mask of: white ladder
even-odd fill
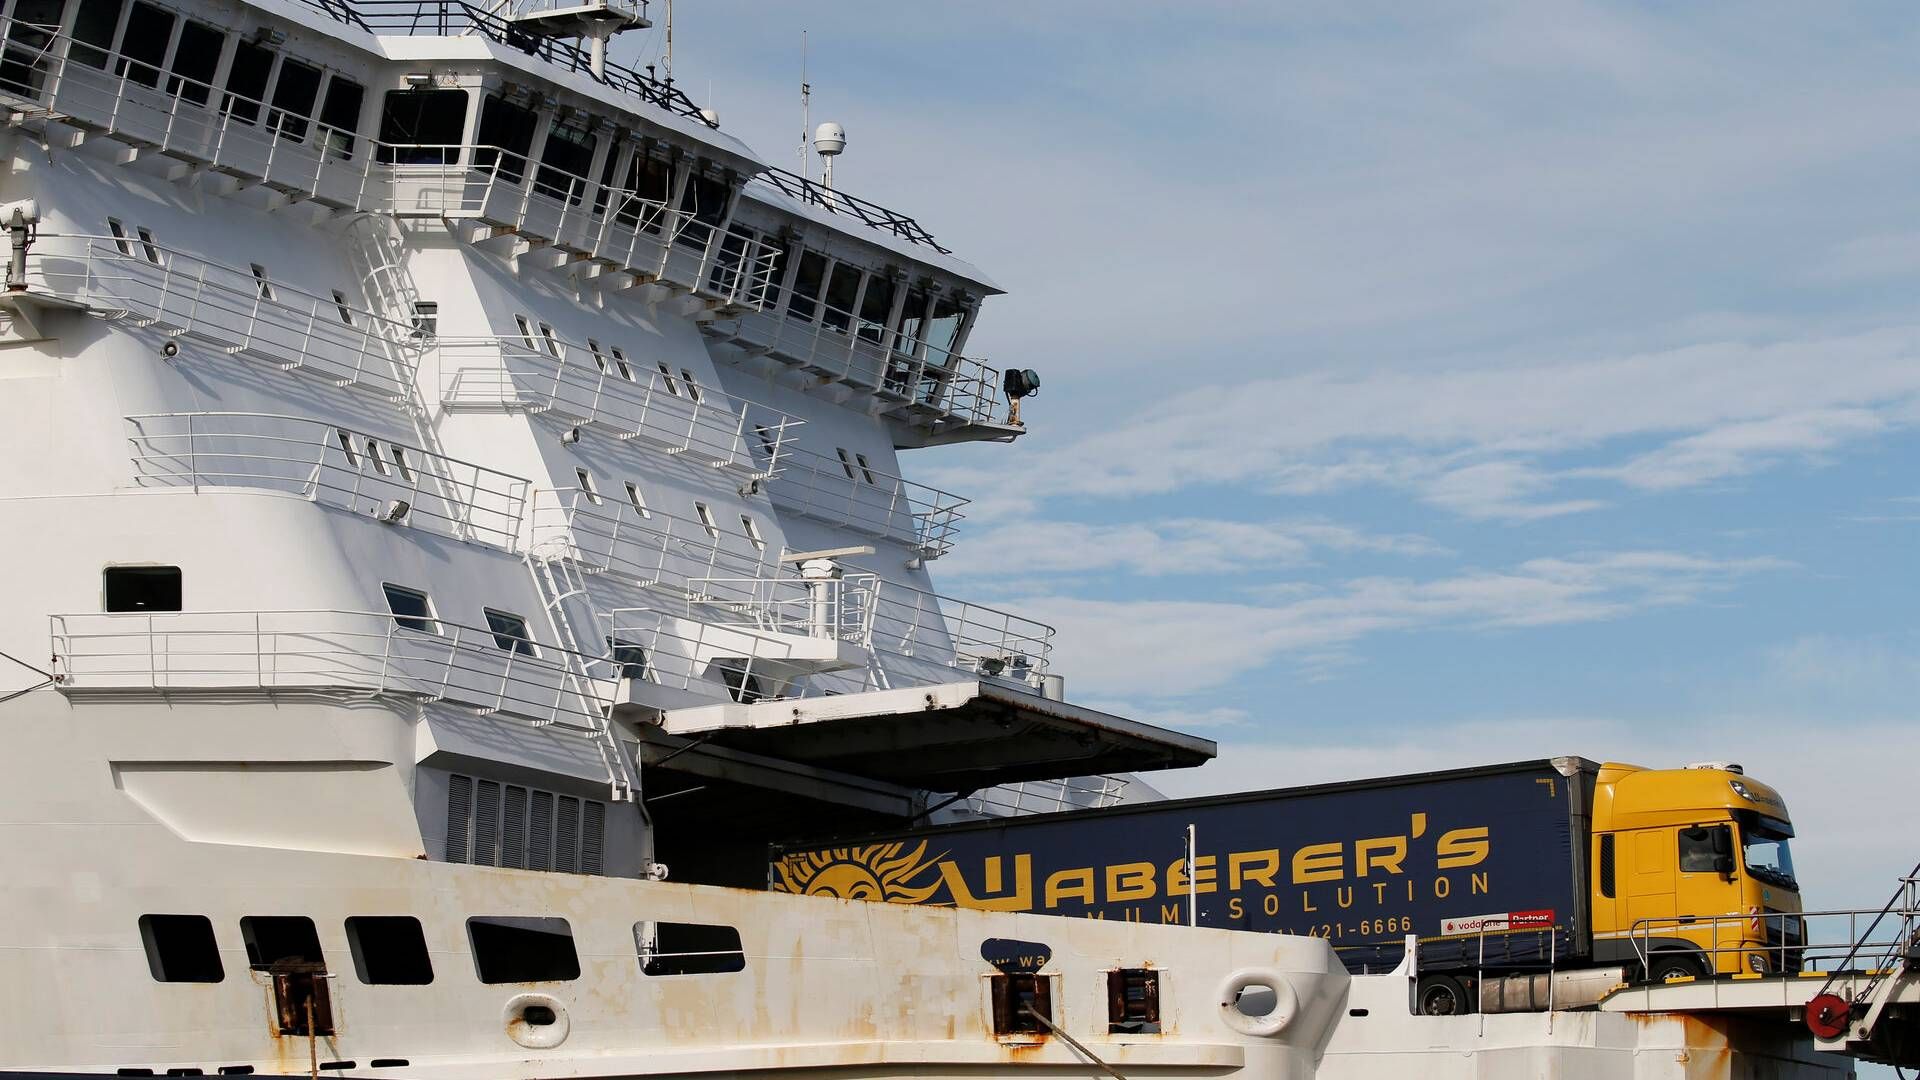
[[[606,769],[612,801],[639,803],[640,782],[630,756],[620,744],[610,717],[610,703],[602,701],[590,672],[584,671],[585,658],[594,654],[581,649],[566,602],[576,599],[587,608],[592,624],[597,626],[601,619],[584,584],[564,553],[553,555],[530,549],[524,559],[543,603],[551,631],[564,651],[567,679],[592,725],[593,735]]]

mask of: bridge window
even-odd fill
[[[528,153],[536,130],[537,116],[532,109],[510,103],[498,95],[489,95],[484,102],[476,138],[475,165],[482,170],[494,170],[498,176],[518,185],[524,179]]]
[[[858,301],[862,273],[858,268],[846,263],[839,263],[834,268],[828,285],[822,322],[827,326],[844,333],[850,330],[853,311]]]
[[[570,927],[565,918],[493,916],[468,918],[467,925],[477,974],[481,982],[489,984],[574,980],[580,976],[579,962]]]
[[[409,916],[356,916],[345,919],[345,927],[357,974],[363,985],[424,985],[433,982],[431,961],[419,919]]]
[[[788,311],[791,316],[810,322],[814,320],[818,310],[817,303],[826,278],[827,266],[826,257],[818,252],[802,250],[789,298]]]
[[[170,12],[142,2],[135,2],[130,13],[121,51],[122,57],[117,73],[130,81],[149,87],[157,87],[160,73],[171,38],[175,16]]]
[[[896,293],[896,282],[880,273],[868,277],[865,292],[860,305],[860,319],[857,332],[861,338],[876,343],[884,341],[887,324],[891,316]]]
[[[666,976],[739,972],[746,968],[746,959],[740,935],[735,927],[721,925],[651,922],[640,922],[633,926],[642,972],[649,976]]]
[[[70,59],[94,68],[103,70],[107,67],[123,8],[123,0],[81,0],[76,13],[69,54]]]
[[[731,194],[731,187],[726,183],[710,176],[695,174],[690,177],[683,193],[679,209],[685,214],[691,215],[692,220],[709,227],[695,230],[695,234],[688,237],[692,242],[705,245],[715,228],[724,220]]]
[[[171,68],[174,77],[169,80],[168,93],[203,106],[210,100],[211,87],[226,36],[219,28],[193,21],[186,21],[182,27],[180,40],[176,49]]]
[[[916,353],[925,333],[927,311],[931,301],[930,295],[923,289],[915,288],[909,290],[901,316],[899,331],[895,344],[897,350],[910,355]]]
[[[313,113],[322,76],[320,69],[289,59],[283,59],[273,93],[270,125],[275,131],[295,141],[304,140],[309,128],[309,118]]]
[[[646,231],[657,234],[661,231],[663,216],[661,212],[671,196],[673,181],[672,165],[651,154],[643,144],[636,149],[628,168],[625,186],[631,194],[625,197],[616,208],[616,219],[630,227],[644,224]]]
[[[378,136],[380,161],[389,164],[450,164],[457,160],[464,137],[468,92],[461,89],[410,89],[388,91],[384,98]]]
[[[584,120],[577,118],[555,121],[549,128],[548,138],[542,148],[541,165],[536,178],[536,190],[550,197],[576,204],[582,201],[587,182],[585,178],[591,166],[597,139],[587,130]]]
[[[244,40],[237,42],[225,86],[227,93],[223,103],[223,110],[237,120],[251,124],[259,119],[260,102],[265,98],[275,57],[273,51]],[[131,38],[132,28],[130,21],[128,34]]]
[[[178,566],[119,566],[106,568],[104,572],[104,610],[109,613],[124,612],[178,612],[182,610],[182,572]]]
[[[932,352],[939,354],[938,362],[945,367],[947,356],[956,344],[967,313],[957,300],[943,295],[935,299],[926,338]]]
[[[351,156],[355,143],[355,133],[358,129],[365,96],[364,86],[336,74],[328,82],[318,119],[323,129],[323,143],[330,152],[343,159]]]
[[[140,917],[139,926],[152,977],[159,982],[192,982],[215,983],[223,981],[224,971],[211,921],[204,915],[182,914],[147,914]]]
[[[397,625],[402,628],[428,634],[439,633],[433,616],[430,598],[424,592],[388,583],[383,583],[383,590],[387,603]]]

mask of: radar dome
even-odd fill
[[[839,123],[825,122],[817,126],[814,135],[814,146],[817,153],[827,156],[836,155],[845,150],[846,136],[844,129]]]

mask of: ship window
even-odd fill
[[[617,174],[618,160],[622,145],[616,132],[604,158],[594,197],[594,214],[599,215],[604,214],[611,196],[611,191]]]
[[[536,127],[537,116],[533,110],[507,102],[498,95],[489,95],[484,102],[476,138],[475,166],[483,170],[496,170],[499,176],[517,184],[524,178],[528,154]]]
[[[616,209],[616,219],[631,228],[643,224],[647,232],[659,234],[662,222],[662,209],[671,195],[673,180],[672,165],[649,153],[643,145],[636,149],[629,165],[625,185],[631,194],[625,197]]]
[[[468,92],[461,89],[389,90],[384,97],[378,137],[380,144],[377,158],[386,164],[449,164],[457,160],[465,126]]]
[[[132,82],[149,87],[158,86],[160,70],[172,35],[174,13],[142,2],[135,2],[129,15],[121,50],[122,56],[117,73]]]
[[[757,551],[765,551],[766,543],[760,533],[754,520],[750,516],[742,514],[740,518],[745,534]]]
[[[339,290],[332,290],[331,295],[339,317],[342,323],[348,326],[354,325],[354,321],[344,293]]]
[[[338,444],[347,460],[349,466],[357,470],[360,463],[359,455],[353,444],[352,434],[343,429],[336,429],[336,437]]]
[[[665,388],[671,395],[678,396],[680,391],[671,371],[664,362],[656,364],[661,380]]]
[[[263,266],[256,263],[249,266],[256,283],[256,291],[259,298],[270,301],[275,300],[275,295]]]
[[[248,916],[241,919],[241,929],[251,967],[256,970],[267,970],[278,964],[289,962],[324,964],[324,958],[313,921],[306,916]]]
[[[856,453],[854,456],[860,471],[869,485],[877,486],[877,480],[864,454]]]
[[[514,317],[516,326],[525,345],[530,350],[537,350],[538,347],[534,339],[532,325],[529,319],[522,315],[516,314]]]
[[[997,973],[989,976],[994,1030],[995,1035],[1046,1034],[1049,1030],[1034,1013],[1051,1021],[1052,976],[1027,973]]]
[[[865,292],[860,304],[860,318],[856,333],[862,338],[877,344],[884,340],[887,323],[891,315],[896,292],[896,284],[892,279],[875,273],[868,278]]]
[[[724,182],[709,176],[696,174],[691,176],[683,192],[679,210],[692,216],[693,220],[710,227],[717,227],[724,218],[730,196],[730,186]],[[692,242],[704,244],[711,235],[711,228],[697,230],[697,234],[688,237]]]
[[[136,227],[136,233],[144,255],[147,261],[155,265],[163,265],[163,258],[150,230],[144,227]]]
[[[1601,896],[1610,899],[1616,897],[1616,838],[1612,833],[1600,836],[1598,880],[1598,885]]]
[[[581,120],[571,118],[565,121],[557,120],[550,125],[547,139],[542,148],[541,166],[536,175],[535,189],[554,199],[563,198],[574,204],[581,202],[587,182],[585,178],[591,166],[596,140]]]
[[[122,566],[105,568],[104,573],[104,611],[109,612],[178,612],[182,610],[182,572],[178,566]]]
[[[383,457],[380,444],[376,439],[369,437],[365,441],[366,456],[372,464],[376,472],[383,476],[390,475],[391,471],[386,461]]]
[[[843,448],[836,448],[836,453],[843,470],[847,479],[855,480],[855,472],[847,450]]]
[[[555,917],[486,916],[468,918],[467,924],[477,975],[483,984],[575,980],[580,973],[578,956],[567,920]]]
[[[1148,1034],[1160,1032],[1159,987],[1160,973],[1153,969],[1118,969],[1107,972],[1109,1034]]]
[[[110,217],[107,222],[110,232],[114,239],[115,245],[119,252],[124,255],[132,255],[132,250],[123,223],[116,219]]]
[[[169,81],[168,92],[198,105],[206,105],[210,99],[212,82],[224,45],[225,33],[216,27],[189,20],[183,24],[171,67],[173,76]]]
[[[538,326],[541,339],[545,346],[547,352],[556,358],[561,358],[562,350],[556,338],[552,327],[548,323],[542,322]]]
[[[402,628],[428,634],[439,633],[433,616],[430,599],[424,592],[384,582],[383,589],[387,604],[396,624]]]
[[[666,976],[739,972],[746,968],[746,958],[739,933],[735,927],[720,925],[653,922],[639,922],[633,927],[642,972],[649,976]]]
[[[827,261],[825,255],[812,251],[802,251],[789,299],[788,311],[791,316],[811,322],[818,312],[817,302],[826,277]]]
[[[695,507],[697,515],[702,526],[710,537],[717,539],[720,534],[717,524],[708,505],[702,502],[695,502]]]
[[[364,86],[335,74],[328,82],[318,118],[323,129],[323,142],[328,150],[343,159],[351,156],[365,98]]]
[[[63,0],[15,0],[5,36],[9,45],[0,61],[0,83],[30,96],[37,96],[42,90],[47,67],[46,54],[54,45],[52,35],[60,26]]]
[[[309,118],[313,112],[322,75],[320,69],[289,59],[283,59],[274,89],[271,103],[273,107],[269,123],[274,130],[295,141],[304,140],[309,127]]]
[[[438,303],[431,301],[416,301],[413,305],[413,332],[416,337],[431,338],[437,334],[437,325]]]
[[[858,268],[846,263],[838,263],[834,268],[829,280],[822,318],[822,324],[844,333],[850,329],[853,310],[857,302],[862,274]]]
[[[225,83],[227,94],[223,102],[223,111],[242,122],[253,123],[259,119],[260,102],[265,97],[275,55],[268,49],[247,41],[238,41]]]
[[[765,695],[760,679],[747,669],[747,662],[722,660],[715,665],[731,698],[738,703],[753,704],[763,699]]]
[[[400,476],[407,481],[412,483],[415,479],[415,475],[406,456],[404,448],[398,445],[388,444],[392,460]]]
[[[591,504],[600,505],[602,501],[591,473],[583,468],[576,467],[575,472],[579,490],[583,493]]]
[[[610,354],[619,373],[624,379],[630,382],[635,381],[632,369],[619,346],[610,349]]]
[[[778,443],[769,426],[756,424],[754,430],[760,445],[770,461],[774,458],[778,450]]]
[[[701,392],[689,370],[684,368],[680,370],[681,379],[685,386],[687,395],[691,400],[697,403],[702,400]]]
[[[488,625],[497,647],[505,651],[526,656],[538,656],[537,650],[531,639],[525,618],[520,615],[488,608],[484,610]]]
[[[345,928],[359,981],[369,985],[425,985],[433,981],[431,960],[419,919],[409,916],[353,916],[345,919]]]
[[[70,59],[94,68],[104,70],[107,66],[123,6],[123,0],[81,0],[77,10],[68,54]]]
[[[617,637],[607,637],[610,658],[617,667],[619,677],[631,679],[646,679],[648,675],[648,661],[646,649],[638,643]]]
[[[599,342],[589,337],[587,341],[587,346],[597,369],[603,376],[608,373],[608,366]]]
[[[918,288],[909,290],[902,312],[898,336],[895,346],[897,350],[910,354],[915,353],[925,331],[925,320],[930,300],[928,293]]]
[[[629,502],[642,519],[651,518],[651,513],[645,502],[644,496],[635,483],[629,481],[624,484],[625,491]]]
[[[191,982],[218,983],[224,980],[224,971],[211,921],[204,915],[180,914],[146,914],[139,919],[139,928],[152,976],[156,982]]]
[[[946,366],[946,358],[956,343],[966,316],[966,309],[951,297],[941,296],[935,299],[927,334],[927,339],[931,352],[939,354],[941,366]]]

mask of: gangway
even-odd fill
[[[1720,1014],[1776,1019],[1812,1033],[1816,1049],[1882,1064],[1907,1067],[1920,1066],[1920,865],[1903,877],[1895,895],[1881,908],[1756,915],[1752,913],[1690,920],[1711,927],[1712,940],[1731,943],[1713,951],[1766,956],[1767,972],[1671,979],[1662,984],[1622,985],[1600,1002],[1602,1012]],[[1673,920],[1646,920],[1635,926],[1636,948],[1645,950]],[[1764,928],[1768,943],[1764,948],[1750,944],[1755,930]]]

